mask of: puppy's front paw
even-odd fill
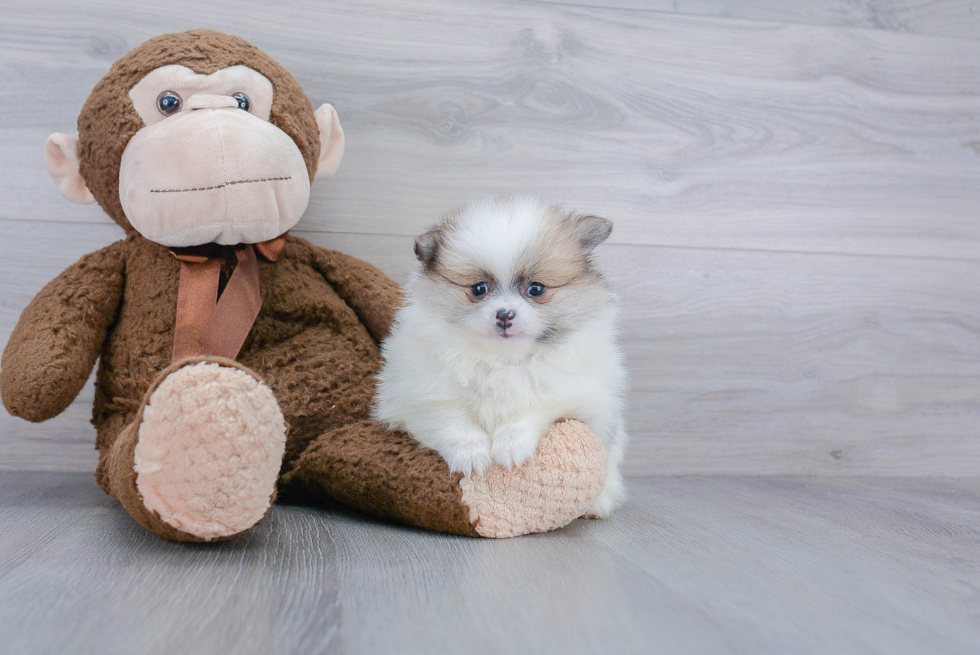
[[[505,425],[495,431],[491,440],[491,453],[493,462],[508,468],[521,465],[536,452],[540,439],[542,435],[525,423],[514,423]]]
[[[626,494],[621,475],[617,469],[613,469],[608,476],[606,484],[603,491],[598,497],[593,505],[585,514],[585,518],[594,519],[604,519],[609,517],[613,510],[620,506],[625,498]]]
[[[483,474],[490,468],[492,461],[488,436],[480,431],[472,434],[467,434],[465,438],[439,451],[443,458],[447,463],[451,472],[460,472],[467,476],[473,473]]]
[[[604,519],[609,517],[614,507],[614,504],[611,499],[607,496],[600,495],[600,496],[589,510],[584,515],[585,518],[592,519]]]

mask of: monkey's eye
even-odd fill
[[[182,104],[182,99],[176,92],[168,90],[159,94],[157,101],[157,107],[161,114],[165,116],[170,116],[180,111]]]
[[[542,283],[536,282],[532,282],[528,287],[526,291],[527,295],[533,298],[540,298],[544,295],[545,291],[545,287]]]
[[[486,295],[489,291],[489,285],[485,282],[481,281],[473,285],[470,289],[471,295],[475,298],[480,298]]]
[[[246,111],[250,110],[250,102],[247,96],[243,93],[239,92],[240,93],[234,93],[232,97],[236,99],[238,103],[239,108]]]

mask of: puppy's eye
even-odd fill
[[[157,106],[160,113],[165,116],[170,116],[180,111],[182,104],[182,99],[176,92],[168,90],[161,93],[157,99]]]
[[[238,103],[239,108],[246,111],[250,110],[250,102],[247,96],[243,93],[239,92],[240,93],[234,93],[232,97],[236,99]]]
[[[470,289],[472,296],[476,298],[480,298],[486,295],[489,291],[489,287],[487,283],[482,281],[473,285]]]
[[[546,289],[544,285],[538,282],[532,282],[528,287],[526,291],[527,295],[533,298],[541,298],[544,294]]]

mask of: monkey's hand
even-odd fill
[[[63,412],[78,394],[88,377],[101,350],[109,328],[115,317],[124,285],[124,262],[121,241],[83,257],[45,286],[24,310],[4,350],[0,364],[0,394],[4,405],[11,414],[35,422],[47,420]]]
[[[398,284],[373,265],[351,256],[340,252],[309,245],[314,253],[314,266],[353,310],[368,329],[372,337],[379,343],[386,337],[394,320],[396,311],[401,301],[401,291]]]

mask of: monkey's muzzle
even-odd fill
[[[310,196],[310,180],[303,156],[293,140],[278,127],[245,111],[228,108],[207,108],[184,112],[143,128],[129,142],[122,155],[119,180],[121,203],[127,218],[136,230],[152,241],[171,247],[184,247],[214,242],[220,244],[256,243],[272,239],[293,227],[305,211]]]

